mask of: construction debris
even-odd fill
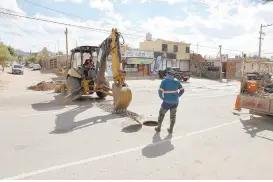
[[[53,90],[55,89],[55,85],[53,81],[47,82],[44,81],[37,84],[38,85],[31,86],[27,88],[28,90],[41,91],[48,91]]]
[[[128,117],[140,124],[141,124],[140,120],[144,117],[134,112],[128,110],[117,112],[114,110],[113,104],[111,104],[108,102],[104,100],[101,101],[96,101],[95,105],[99,108],[105,111],[105,112],[109,112],[113,114],[115,114],[121,117]]]
[[[60,69],[56,70],[55,75],[59,77],[65,76],[67,74],[67,70],[66,70],[62,68],[58,68]]]

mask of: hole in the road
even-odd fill
[[[143,125],[148,126],[157,126],[158,122],[156,121],[145,121],[144,120]]]

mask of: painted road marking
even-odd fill
[[[48,168],[37,170],[31,172],[25,173],[15,176],[2,179],[3,180],[17,180],[26,178],[30,177],[49,172],[61,169],[78,165],[91,162],[100,160],[113,157],[116,156],[133,152],[143,149],[147,144],[140,146],[123,150],[118,152],[112,153],[107,154],[89,158],[73,162],[53,166]],[[232,125],[238,123],[240,123],[240,119],[235,121],[229,122],[223,124],[208,128],[188,133],[189,134],[173,137],[171,140],[177,140],[185,138],[203,133],[215,130],[224,127]],[[168,140],[163,140],[153,144],[154,146],[162,144],[170,140],[169,138]],[[244,118],[244,119],[248,119],[251,117],[246,117],[248,118]]]

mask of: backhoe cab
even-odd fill
[[[131,91],[125,81],[126,72],[120,69],[120,65],[121,59],[119,37],[120,39],[120,33],[118,33],[116,29],[112,29],[111,36],[103,41],[100,46],[83,46],[77,47],[71,50],[71,60],[69,65],[69,69],[66,75],[66,83],[63,85],[62,92],[67,94],[66,98],[70,98],[74,100],[84,95],[91,95],[96,92],[96,93],[99,98],[103,98],[108,95],[113,97],[114,102],[113,106],[115,111],[126,110],[130,103],[132,99],[132,95]],[[106,71],[107,57],[111,55],[112,64],[113,80],[112,88],[111,88],[108,80],[106,79],[107,75]],[[94,67],[90,68],[87,73],[84,67],[83,62],[88,58],[93,60]]]

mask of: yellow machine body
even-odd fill
[[[116,40],[120,37],[115,36],[118,34],[117,29],[112,29],[111,40],[112,38],[111,45],[111,49],[112,51],[110,52],[112,59],[112,69],[114,82],[112,85],[112,89],[114,101],[114,108],[117,110],[126,110],[130,103],[131,103],[132,97],[132,93],[131,91],[125,82],[126,73],[125,72],[120,70],[120,64],[121,60],[120,54],[120,50],[118,50],[119,46],[117,42],[120,40]]]
[[[71,88],[71,84],[68,77],[70,77],[82,80],[77,85],[82,88],[80,93],[77,95],[84,95],[90,92],[96,92],[99,97],[104,97],[108,95],[113,97],[114,102],[113,105],[114,110],[126,110],[130,104],[132,99],[132,93],[125,81],[126,74],[124,70],[120,70],[121,56],[119,39],[120,33],[118,33],[117,29],[113,29],[110,37],[104,40],[100,46],[97,51],[98,56],[97,57],[96,79],[92,81],[94,81],[93,90],[90,90],[90,84],[92,80],[88,80],[81,77],[83,76],[74,68],[69,69],[67,73],[67,81],[66,86],[68,93]],[[112,59],[112,63],[113,83],[111,89],[109,83],[105,78],[107,75],[106,70],[107,58],[110,54]],[[72,54],[71,61],[74,57],[73,52]]]
[[[73,68],[69,69],[69,70],[67,74],[68,75],[72,77],[79,78],[81,78],[82,77],[79,72],[76,72],[78,71]]]

